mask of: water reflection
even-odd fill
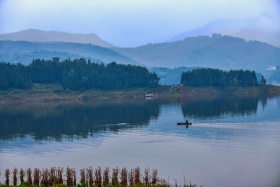
[[[157,118],[159,115],[159,103],[154,101],[146,101],[148,102],[126,103],[110,104],[110,103],[95,105],[70,105],[42,108],[44,107],[34,108],[19,108],[15,110],[14,108],[0,108],[0,139],[9,139],[17,137],[23,137],[28,134],[32,134],[35,139],[45,139],[50,137],[59,140],[65,135],[69,138],[74,137],[72,136],[86,137],[95,133],[103,131],[117,132],[124,129],[140,127],[147,125],[150,119]]]
[[[267,102],[267,98],[247,97],[240,97],[242,98],[236,97],[222,97],[213,99],[195,100],[190,100],[182,104],[182,110],[184,117],[188,116],[194,118],[206,118],[217,117],[226,115],[237,116],[243,116],[252,115],[256,114],[259,102],[262,104],[263,108],[265,108]]]
[[[161,117],[167,122],[174,124],[184,118],[189,118],[195,122],[199,119],[207,119],[213,117],[221,117],[225,123],[227,119],[231,119],[227,122],[234,122],[235,118],[231,120],[234,116],[241,116],[239,121],[246,120],[243,116],[248,116],[252,115],[255,119],[262,118],[262,114],[256,115],[258,108],[258,104],[261,104],[264,110],[267,102],[267,98],[261,98],[251,97],[249,98],[220,98],[204,100],[189,100],[182,102],[154,100],[133,102],[111,103],[80,104],[72,105],[44,106],[27,108],[29,107],[0,107],[0,139],[5,140],[11,140],[15,138],[23,138],[27,135],[31,135],[36,140],[47,140],[50,138],[59,141],[64,137],[72,139],[76,137],[86,138],[100,132],[116,132],[133,128],[147,127],[152,118],[157,122],[161,111],[167,108],[170,112]],[[172,125],[169,130],[162,125],[153,127],[159,132],[164,131],[172,132],[174,129]],[[232,117],[225,118],[224,115],[229,115]],[[173,117],[171,112],[175,112]],[[172,106],[176,106],[175,110]],[[182,112],[178,112],[181,108]]]

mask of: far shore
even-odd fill
[[[48,85],[34,84],[33,88],[29,90],[16,90],[0,91],[0,105],[8,105],[27,104],[38,103],[42,104],[44,103],[48,104],[53,103],[66,103],[89,102],[100,102],[113,100],[114,101],[136,100],[155,99],[174,99],[211,98],[228,96],[235,97],[271,97],[280,96],[280,86],[268,85],[253,87],[228,87],[224,88],[202,87],[187,87],[178,85],[176,86],[161,86],[154,88],[139,88],[124,90],[115,90],[107,91],[97,90],[75,91],[66,91],[57,85]]]

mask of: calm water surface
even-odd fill
[[[6,168],[26,168],[31,167],[48,168],[52,166],[73,167],[78,169],[90,166],[97,167],[123,167],[134,168],[138,166],[142,168],[148,167],[159,169],[159,175],[174,184],[174,177],[178,180],[179,185],[183,183],[184,177],[189,181],[205,187],[225,186],[229,187],[238,186],[247,187],[280,186],[280,97],[276,98],[224,98],[208,100],[186,100],[179,102],[171,102],[155,100],[118,103],[86,104],[55,106],[27,106],[0,107],[0,169],[2,174]],[[187,128],[183,126],[177,126],[176,122],[182,121],[187,118],[194,123]],[[1,182],[5,181],[1,177]]]

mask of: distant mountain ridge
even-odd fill
[[[93,33],[89,34],[82,34],[76,33],[78,34],[62,32],[54,31],[46,31],[34,29],[28,29],[30,30],[25,30],[17,32],[4,34],[0,34],[0,40],[22,41],[39,42],[62,42],[81,43],[88,44],[90,43],[99,46],[108,48],[113,47],[113,44],[101,39],[100,37]]]
[[[109,63],[113,61],[123,64],[132,64],[150,67],[165,67],[169,68],[184,67],[198,67],[215,68],[224,70],[237,69],[243,69],[254,70],[268,77],[272,75],[273,71],[268,71],[269,67],[280,67],[280,48],[263,42],[255,41],[248,41],[244,39],[220,34],[214,34],[211,36],[188,37],[178,41],[161,43],[149,44],[133,48],[120,48],[114,47],[110,48],[102,47],[87,42],[87,44],[67,42],[40,42],[18,41],[0,41],[0,61],[28,64],[34,59],[51,59],[54,57],[58,57],[62,60],[69,58],[73,59],[78,58],[85,58],[98,63]],[[161,77],[165,79],[164,83],[171,84],[178,81],[178,77],[171,81],[169,74],[178,73],[180,69],[173,69],[176,71],[169,71],[162,69],[158,72],[168,72]],[[275,78],[269,79],[272,83]]]
[[[231,36],[243,38],[247,40],[256,40],[268,43],[273,45],[277,47],[280,46],[280,20],[272,16],[268,12],[263,12],[259,14],[259,15],[243,19],[223,19],[215,20],[199,27],[183,32],[166,41],[171,42],[182,40],[188,37],[206,36],[210,36],[214,33],[220,33],[224,35],[229,35]]]
[[[255,41],[247,41],[243,39],[229,36],[223,36],[219,34],[213,34],[211,37],[207,36],[190,37],[180,41],[162,43],[150,44],[133,48],[113,48],[122,55],[127,56],[136,61],[151,67],[167,67],[172,68],[184,66],[191,67],[207,67],[227,70],[234,69],[245,69],[258,71],[263,73],[270,65],[280,65],[280,49],[266,43]]]
[[[139,63],[131,59],[116,52],[111,49],[98,46],[91,44],[72,43],[66,42],[39,42],[17,41],[0,41],[0,61],[4,61],[6,62],[27,64],[31,63],[33,59],[51,59],[54,57],[58,57],[62,60],[69,58],[71,59],[80,58],[90,59],[92,61],[98,63],[109,63],[114,61],[118,63],[125,64],[135,64],[139,65]]]

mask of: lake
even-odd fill
[[[174,184],[175,177],[179,184],[183,184],[184,178],[189,182],[206,187],[232,186],[257,187],[276,187],[280,185],[280,97],[266,98],[247,97],[243,98],[192,99],[186,98],[179,101],[153,100],[114,102],[107,101],[102,103],[85,103],[58,105],[47,104],[39,105],[12,106],[0,105],[0,158],[1,182],[5,182],[3,177],[5,168],[49,168],[53,166],[65,167],[69,166],[78,169],[90,166],[103,168],[107,166],[111,168],[125,166],[129,169],[140,166],[142,170],[146,167],[159,169],[159,176]],[[186,118],[194,124],[187,128],[183,126],[177,126],[176,122],[184,121]]]

